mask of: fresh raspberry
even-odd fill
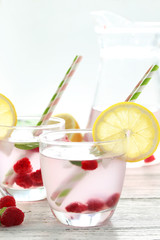
[[[25,157],[21,159],[16,162],[13,167],[14,171],[18,174],[23,174],[30,173],[32,170],[32,166],[28,158],[26,157]]]
[[[66,135],[60,140],[66,142],[70,142],[70,141],[67,135]]]
[[[24,214],[21,210],[16,207],[15,207],[11,206],[13,207],[9,207],[5,209],[4,210],[4,211],[1,216],[1,224],[8,227],[12,226],[19,225],[23,222],[24,218]]]
[[[96,160],[93,160],[89,161],[82,161],[81,164],[81,168],[85,170],[93,170],[97,168],[98,166],[98,162]]]
[[[155,159],[154,155],[151,155],[151,156],[145,159],[144,160],[145,163],[149,163],[155,160]]]
[[[43,182],[42,178],[41,169],[37,170],[36,171],[31,173],[30,175],[31,181],[32,179],[33,186],[43,186]]]
[[[39,152],[39,147],[37,147],[32,149],[29,151],[35,152]]]
[[[65,208],[67,212],[70,212],[79,213],[83,212],[87,210],[87,205],[83,204],[79,202],[74,202],[72,203],[67,206],[65,207],[67,208]]]
[[[104,206],[104,202],[98,199],[91,199],[87,202],[88,208],[88,210],[91,211],[97,211],[102,210],[102,209]]]
[[[120,197],[120,194],[118,193],[116,193],[114,194],[107,199],[106,204],[107,206],[111,208],[112,207],[113,207],[117,204]]]
[[[15,180],[15,183],[19,186],[23,188],[28,188],[32,187],[33,184],[29,174],[24,174],[22,175],[21,173],[19,176],[18,174]]]
[[[0,209],[4,207],[16,206],[16,202],[13,196],[12,196],[6,195],[8,196],[5,196],[1,198],[0,199]]]

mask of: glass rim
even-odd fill
[[[58,125],[62,126],[65,125],[65,120],[61,118],[55,117],[50,117],[49,121],[54,121],[58,123],[52,124],[47,124],[36,126],[35,124],[33,125],[23,125],[19,126],[15,125],[15,126],[4,125],[0,124],[0,128],[17,129],[17,130],[28,129],[32,129],[41,130],[45,129],[56,128],[60,126]],[[23,120],[21,121],[25,120],[23,121],[32,120],[37,120],[37,124],[38,123],[41,117],[39,116],[17,116],[17,120]]]
[[[92,129],[88,128],[90,129],[61,129],[53,131],[50,131],[46,133],[44,133],[39,136],[39,140],[40,144],[54,145],[54,144],[58,146],[65,146],[63,145],[70,146],[79,146],[84,144],[85,145],[92,145],[99,144],[97,145],[111,143],[115,142],[119,142],[123,140],[125,139],[108,140],[106,141],[91,141],[91,140],[84,142],[85,141],[77,142],[69,142],[58,140],[54,140],[52,139],[54,138],[48,140],[47,137],[47,136],[52,135],[50,136],[55,136],[59,134],[67,134],[80,133],[84,134],[90,132],[88,133],[92,133]],[[56,136],[55,138],[53,139],[56,139]]]

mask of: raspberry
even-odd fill
[[[107,199],[106,204],[109,208],[110,206],[110,208],[115,206],[118,202],[120,195],[119,193],[116,193],[114,194]]]
[[[81,164],[81,168],[85,170],[93,170],[97,168],[98,166],[98,162],[96,160],[93,160],[89,161],[82,161]]]
[[[102,209],[104,206],[104,202],[98,199],[91,199],[87,202],[88,206],[88,210],[91,211],[97,211],[102,210]]]
[[[21,187],[26,188],[30,188],[32,185],[33,184],[29,174],[24,174],[22,175],[21,173],[19,176],[18,174],[15,180],[16,184]]]
[[[145,159],[144,160],[145,163],[149,163],[155,160],[155,159],[154,155],[151,155],[151,156]]]
[[[37,147],[32,149],[29,151],[35,152],[39,152],[39,147]]]
[[[13,207],[4,208],[4,211],[1,216],[1,224],[8,227],[12,226],[19,225],[23,222],[24,218],[24,214],[21,210],[16,207],[15,207],[11,206]]]
[[[67,135],[66,135],[60,140],[66,142],[70,142],[70,141]]]
[[[14,171],[18,174],[23,174],[30,173],[32,170],[32,166],[28,158],[24,157],[26,158],[23,158],[19,160],[15,163],[13,167]]]
[[[30,175],[31,181],[32,179],[33,186],[43,186],[43,183],[41,171],[40,169],[36,171],[31,173]]]
[[[4,207],[16,206],[16,202],[13,196],[10,196],[9,195],[2,197],[0,200],[0,209]]]
[[[74,202],[72,203],[67,206],[65,207],[67,208],[65,208],[67,212],[68,212],[80,213],[87,210],[87,205],[83,204],[79,202]]]

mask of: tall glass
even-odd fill
[[[119,147],[116,152],[109,151],[105,154],[102,150],[104,144],[111,148],[116,141],[98,142],[89,141],[92,131],[90,130],[79,130],[62,130],[49,133],[40,136],[40,158],[43,181],[47,192],[47,197],[49,205],[54,216],[63,224],[74,226],[85,227],[101,225],[107,222],[113,214],[115,210],[121,194],[124,178],[126,166],[126,162],[122,159],[125,152],[121,139],[117,141]],[[81,134],[83,140],[80,142],[70,142],[67,138],[68,134]]]
[[[125,101],[125,100],[131,92],[147,70],[151,65],[160,63],[160,22],[132,22],[120,16],[110,12],[104,11],[94,11],[92,15],[99,48],[100,58],[98,74],[98,80],[94,98],[87,127],[91,128],[95,120],[101,112],[113,104]],[[160,123],[160,75],[158,70],[152,78],[148,86],[138,98],[136,102],[143,105],[153,112]],[[156,163],[160,163],[160,146],[155,153],[150,159],[133,164],[127,164],[127,166],[139,166]]]
[[[39,121],[40,117],[19,117],[18,119],[17,126],[9,127],[11,126],[0,125],[0,131],[3,131],[6,135],[5,139],[0,139],[0,184],[2,187],[4,189],[14,196],[16,200],[21,201],[34,201],[44,199],[46,196],[46,192],[43,185],[41,174],[39,155],[39,134],[49,131],[53,131],[59,129],[64,128],[65,122],[63,119],[57,118],[51,118],[49,124],[49,125],[36,126],[37,122]],[[37,134],[35,134],[35,130]]]

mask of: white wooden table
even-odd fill
[[[46,240],[50,239],[59,240],[63,239],[72,240],[97,240],[101,239],[106,240],[130,240],[134,239],[141,240],[160,240],[160,165],[153,166],[134,169],[127,169],[124,186],[121,198],[116,210],[110,222],[106,225],[101,227],[83,228],[75,228],[66,226],[59,223],[53,216],[49,208],[46,200],[35,202],[24,203],[20,202],[16,205],[25,212],[25,220],[22,225],[8,228],[0,227],[0,240],[8,240],[10,239],[23,240],[31,239],[36,240],[41,239]]]

